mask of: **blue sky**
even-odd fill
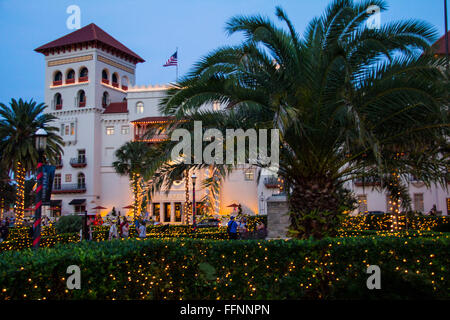
[[[44,55],[32,51],[37,47],[71,32],[66,26],[66,21],[69,16],[66,12],[67,7],[75,4],[81,8],[81,27],[93,22],[144,58],[146,62],[137,66],[137,84],[159,84],[175,81],[175,67],[162,68],[162,65],[179,46],[179,74],[184,74],[198,58],[221,45],[238,43],[239,36],[227,37],[224,32],[225,22],[235,14],[263,14],[274,18],[274,7],[281,4],[301,34],[308,23],[313,17],[322,13],[329,0],[197,0],[173,0],[169,1],[153,0],[90,0],[86,1],[44,0],[0,0],[0,38],[2,46],[0,52],[0,102],[6,103],[13,97],[43,101],[44,87]],[[421,19],[433,24],[441,36],[444,32],[443,0],[388,0],[389,10],[381,15],[381,22],[410,18]]]

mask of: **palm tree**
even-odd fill
[[[258,128],[278,129],[280,133],[280,163],[278,174],[284,181],[289,199],[292,237],[304,238],[333,235],[344,211],[348,209],[349,193],[344,187],[348,181],[369,175],[384,178],[396,170],[399,180],[412,174],[428,183],[433,181],[444,184],[448,155],[441,152],[447,143],[445,138],[449,133],[449,124],[444,106],[449,104],[447,74],[443,73],[446,59],[436,59],[429,54],[430,45],[436,38],[436,31],[425,22],[411,20],[388,23],[377,29],[369,29],[366,23],[369,17],[366,9],[372,4],[384,11],[387,4],[381,0],[364,1],[358,4],[350,0],[334,0],[323,14],[310,22],[303,37],[299,35],[284,10],[276,8],[276,15],[286,25],[286,29],[275,25],[270,19],[260,16],[237,16],[228,21],[226,29],[229,34],[243,32],[245,40],[239,45],[219,48],[201,59],[181,81],[168,91],[160,106],[160,112],[182,119],[203,121],[203,128]],[[159,170],[157,176],[168,178],[184,164],[176,164]],[[202,106],[219,101],[227,107],[222,111],[205,111]],[[191,122],[187,121],[176,125],[192,130]]]
[[[127,142],[118,149],[115,154],[117,160],[112,163],[117,173],[121,175],[126,175],[129,177],[134,198],[133,203],[133,212],[135,220],[140,215],[141,205],[143,186],[145,182],[143,177],[148,167],[147,164],[151,157],[151,148],[144,142],[133,141],[131,142]]]
[[[57,157],[63,153],[62,147],[63,143],[62,139],[58,134],[59,129],[50,124],[57,119],[55,116],[43,113],[46,107],[44,103],[38,104],[32,100],[28,101],[12,99],[8,107],[0,102],[0,150],[2,150],[2,156],[1,163],[9,170],[14,171],[14,176],[16,183],[16,201],[15,212],[16,220],[19,225],[22,223],[24,211],[25,181],[26,174],[31,172],[35,169],[38,159],[38,153],[35,147],[34,135],[38,128],[45,128],[48,134],[47,141],[47,145],[44,155],[48,162],[55,162]]]

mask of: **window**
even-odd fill
[[[55,110],[59,110],[63,108],[62,107],[63,102],[62,97],[60,93],[56,93],[54,97],[54,108]]]
[[[171,203],[164,203],[164,222],[170,222],[171,220]]]
[[[77,183],[78,189],[84,189],[86,188],[85,183],[85,177],[84,173],[80,173],[78,174]]]
[[[84,149],[80,149],[82,150],[78,150],[78,162],[81,163],[85,163],[86,161],[86,153]]]
[[[128,78],[125,76],[123,76],[121,82],[121,86],[123,91],[124,90],[126,91],[128,88]]]
[[[102,100],[102,106],[105,108],[109,103],[109,95],[106,91],[103,93]]]
[[[65,177],[65,182],[71,182],[72,180],[72,175],[70,174],[66,174]]]
[[[80,71],[79,78],[79,82],[83,82],[88,80],[88,69],[85,67],[83,67]]]
[[[138,114],[142,114],[144,111],[144,104],[142,102],[138,102],[136,105],[136,113]]]
[[[74,83],[75,81],[75,71],[72,69],[70,69],[67,73],[66,83],[69,84]]]
[[[153,216],[156,222],[159,222],[160,220],[160,204],[158,203],[154,203],[153,206]]]
[[[65,131],[65,125],[63,124],[61,124],[61,130],[60,128],[61,136],[64,136],[65,134],[64,135]]]
[[[118,77],[117,73],[113,73],[112,78],[112,84],[114,87],[118,87]]]
[[[368,211],[367,200],[367,195],[359,195],[357,196],[358,200],[358,209],[359,213],[366,213]]]
[[[109,75],[107,69],[104,69],[102,72],[102,82],[108,84],[109,84],[109,79],[108,81]]]
[[[129,126],[127,125],[123,126],[121,128],[121,133],[122,135],[126,135],[129,134]]]
[[[106,135],[114,135],[114,126],[107,126],[106,129]]]
[[[220,102],[216,101],[213,103],[213,111],[219,111],[220,109]]]
[[[62,83],[62,73],[60,71],[56,71],[58,72],[55,72],[53,79],[53,84],[54,86],[59,85],[63,84]]]
[[[447,215],[450,215],[450,198],[448,198],[446,199],[447,203]]]
[[[65,135],[70,135],[70,131],[68,130],[70,130],[70,126],[68,125],[66,125],[65,128]]]
[[[254,179],[254,170],[252,169],[248,169],[244,171],[244,176],[246,181],[253,181]]]
[[[181,222],[182,212],[182,206],[180,202],[176,202],[178,203],[175,203],[175,221],[177,222]]]
[[[86,206],[84,205],[74,205],[75,214],[80,214],[85,212],[86,210]]]
[[[424,204],[423,193],[415,193],[413,197],[414,206],[414,210],[416,211],[423,212],[424,210]]]
[[[75,123],[71,122],[73,123],[70,123],[70,135],[73,135],[71,136],[75,135]]]
[[[86,103],[86,96],[84,90],[79,90],[77,96],[78,103],[78,107],[85,107]]]
[[[61,188],[61,174],[57,173],[59,174],[55,174],[54,179],[54,189],[56,190],[60,190]]]

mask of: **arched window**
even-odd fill
[[[118,81],[118,77],[117,73],[113,73],[112,78],[112,85],[117,88],[119,85]]]
[[[105,109],[109,103],[109,95],[106,91],[103,93],[102,100],[102,105]]]
[[[58,85],[62,85],[62,73],[59,71],[58,71],[54,73],[53,82],[53,84],[54,86]]]
[[[71,69],[67,72],[66,83],[66,84],[70,84],[75,82],[75,71],[72,69]]]
[[[79,82],[83,82],[88,81],[88,69],[86,67],[82,67],[84,68],[81,68],[79,76]]]
[[[57,110],[61,110],[62,108],[62,106],[63,102],[62,97],[60,93],[56,93],[54,97],[54,102],[53,100],[54,105],[54,109]]]
[[[102,74],[102,82],[108,84],[109,84],[109,74],[107,69],[103,69]]]
[[[77,95],[78,107],[85,107],[86,105],[86,98],[85,91],[83,90],[79,90]]]
[[[77,179],[78,189],[85,189],[86,187],[85,181],[85,177],[84,173],[79,173]]]
[[[127,77],[125,76],[123,76],[121,80],[121,86],[122,90],[123,90],[127,91],[128,89],[128,82],[129,82]]]
[[[137,102],[136,107],[136,113],[139,114],[140,114],[144,113],[144,106],[143,102]]]

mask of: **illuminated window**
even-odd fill
[[[253,169],[249,169],[244,172],[244,176],[246,181],[253,181],[254,179],[254,171]]]
[[[75,125],[74,123],[70,123],[70,135],[75,135]]]
[[[180,202],[176,202],[178,203],[175,203],[175,221],[177,222],[181,222],[182,212],[182,206]]]
[[[106,135],[114,135],[114,126],[107,126],[106,129]]]
[[[138,102],[136,105],[136,112],[137,114],[141,114],[144,113],[144,104],[142,102]]]
[[[70,174],[66,174],[65,177],[65,182],[71,182],[72,180],[72,175]]]
[[[450,198],[445,199],[447,200],[447,213],[449,216],[450,212]]]
[[[153,216],[155,220],[155,221],[159,222],[160,220],[160,204],[158,203],[154,203],[153,206]]]

